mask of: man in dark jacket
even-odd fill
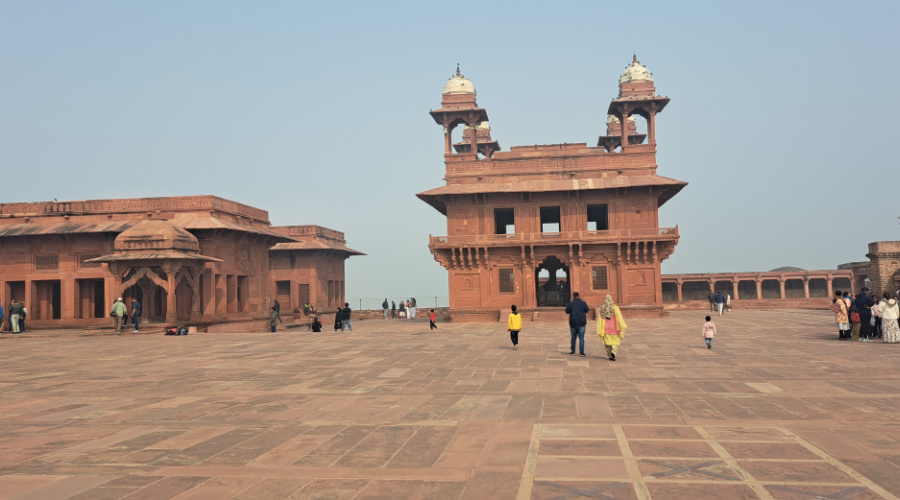
[[[341,330],[343,333],[345,325],[352,333],[353,329],[350,321],[351,315],[351,310],[349,307],[349,303],[345,303],[345,307],[342,310],[342,319]]]
[[[711,290],[708,295],[708,299],[710,307],[710,311],[714,311],[716,310],[715,299],[716,301],[716,296]]]
[[[388,319],[388,310],[389,306],[388,303],[388,299],[387,301],[386,297],[382,305],[384,318],[385,320]]]
[[[856,297],[855,302],[860,318],[860,335],[859,340],[863,342],[872,342],[870,335],[871,328],[870,323],[872,315],[872,307],[875,303],[873,299],[868,295],[869,289],[867,288],[862,288],[861,293]]]
[[[580,356],[585,356],[584,347],[584,339],[586,323],[586,315],[589,309],[586,303],[580,299],[579,292],[573,293],[573,299],[566,307],[565,311],[569,316],[570,335],[571,339],[570,344],[570,355],[575,355],[576,339],[579,338]]]
[[[11,304],[8,310],[9,316],[9,320],[10,326],[12,333],[21,333],[20,320],[21,317],[24,313],[24,306],[15,299],[13,299]]]

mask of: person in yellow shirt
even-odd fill
[[[518,335],[522,327],[522,316],[517,311],[517,305],[511,305],[511,312],[508,317],[507,327],[514,349],[517,350],[518,346]]]
[[[599,307],[597,316],[598,320],[597,332],[606,349],[610,361],[615,361],[618,348],[624,336],[627,326],[619,308],[614,303],[611,295],[607,295],[603,304]]]

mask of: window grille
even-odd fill
[[[592,290],[609,290],[608,281],[608,275],[606,266],[594,266],[592,269]]]
[[[515,293],[514,272],[513,268],[500,268],[499,271],[499,293]]]
[[[57,253],[52,255],[36,255],[34,262],[36,270],[59,270],[59,257]]]
[[[79,257],[79,268],[100,268],[102,263],[96,262],[86,262],[87,260],[96,258],[100,257],[100,254],[80,254]]]

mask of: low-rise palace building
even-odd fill
[[[492,139],[487,112],[477,104],[475,86],[458,71],[443,88],[441,107],[429,113],[444,132],[445,185],[417,195],[447,217],[447,236],[430,236],[429,247],[436,261],[449,271],[450,316],[455,320],[497,319],[514,303],[522,310],[556,317],[575,291],[592,306],[598,306],[609,293],[631,316],[659,316],[664,313],[660,264],[673,252],[679,238],[678,228],[659,228],[658,209],[682,189],[687,183],[656,174],[656,116],[664,109],[670,98],[657,95],[652,74],[635,58],[619,79],[619,95],[608,105],[605,134],[599,137],[596,148],[583,143],[519,146],[501,152],[499,143]],[[454,144],[450,134],[458,126],[463,125],[462,141]],[[641,117],[647,133],[638,133],[635,117]]]
[[[39,327],[108,325],[110,306],[120,296],[130,308],[132,299],[142,302],[144,322],[166,325],[185,324],[198,325],[212,331],[260,326],[277,298],[284,314],[309,302],[318,307],[336,307],[345,301],[344,264],[347,257],[363,254],[346,247],[343,233],[317,226],[271,227],[267,211],[214,196],[178,197],[0,204],[0,298],[7,306],[13,298],[26,304],[29,325]]]

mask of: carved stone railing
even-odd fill
[[[597,231],[580,231],[541,233],[492,234],[482,235],[446,236],[430,236],[429,244],[431,248],[483,247],[491,247],[527,245],[546,245],[576,243],[613,243],[621,241],[674,241],[679,239],[678,227],[672,228],[626,228]]]

